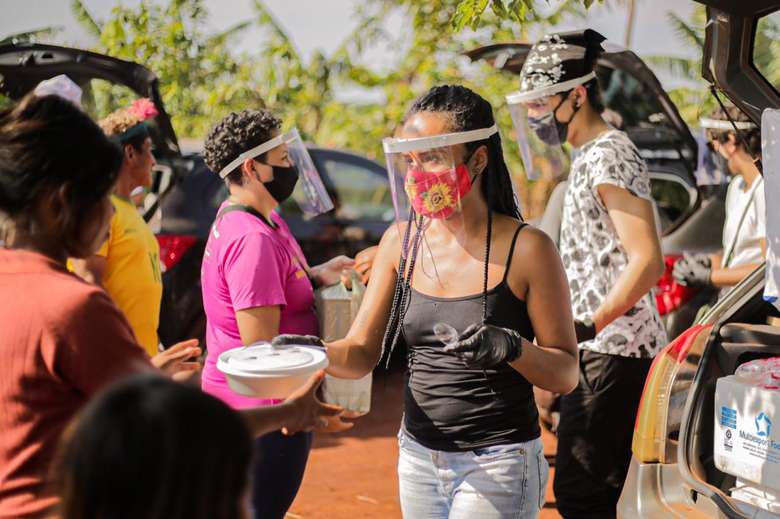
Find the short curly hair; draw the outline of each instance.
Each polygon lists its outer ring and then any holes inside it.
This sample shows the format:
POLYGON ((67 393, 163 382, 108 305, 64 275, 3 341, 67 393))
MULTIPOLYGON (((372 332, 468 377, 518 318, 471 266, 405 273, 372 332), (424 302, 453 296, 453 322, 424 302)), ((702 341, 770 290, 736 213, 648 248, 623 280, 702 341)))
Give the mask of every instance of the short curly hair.
MULTIPOLYGON (((271 139, 274 132, 280 129, 282 121, 267 110, 260 110, 245 110, 230 113, 211 129, 204 144, 204 159, 208 167, 214 172, 218 174, 221 170, 242 153, 271 139)), ((239 166, 229 173, 226 178, 229 183, 242 184, 242 177, 239 166)), ((257 160, 263 160, 265 155, 261 155, 257 160)))

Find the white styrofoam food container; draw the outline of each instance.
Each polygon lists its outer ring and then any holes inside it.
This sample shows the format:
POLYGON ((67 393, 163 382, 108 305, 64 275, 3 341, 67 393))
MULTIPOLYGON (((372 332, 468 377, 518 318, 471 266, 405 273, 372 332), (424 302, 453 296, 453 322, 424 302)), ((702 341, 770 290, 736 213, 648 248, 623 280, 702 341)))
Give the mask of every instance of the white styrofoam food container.
POLYGON ((313 373, 328 366, 328 361, 324 349, 308 346, 288 345, 277 348, 266 342, 253 345, 227 350, 218 356, 217 369, 225 374, 229 387, 238 394, 260 398, 283 399, 305 384, 313 373))
POLYGON ((769 489, 780 490, 780 408, 780 391, 764 388, 732 375, 717 380, 715 399, 715 430, 714 439, 715 465, 722 471, 769 489))

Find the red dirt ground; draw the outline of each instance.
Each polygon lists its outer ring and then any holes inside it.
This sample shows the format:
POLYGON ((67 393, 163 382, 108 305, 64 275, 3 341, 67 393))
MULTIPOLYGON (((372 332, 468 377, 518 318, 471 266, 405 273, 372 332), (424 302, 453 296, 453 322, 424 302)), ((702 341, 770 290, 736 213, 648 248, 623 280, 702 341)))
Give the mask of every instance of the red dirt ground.
MULTIPOLYGON (((393 371, 388 375, 378 370, 374 377, 373 399, 371 412, 357 421, 353 429, 346 433, 338 435, 319 434, 315 439, 302 486, 286 518, 291 519, 311 519, 316 518, 339 519, 385 519, 401 517, 398 499, 398 486, 396 467, 398 450, 396 436, 401 418, 403 373, 393 371)), ((559 518, 552 493, 552 471, 547 491, 547 503, 541 513, 540 519, 552 519, 559 518)), ((548 460, 555 453, 555 437, 545 430, 542 435, 548 460)))

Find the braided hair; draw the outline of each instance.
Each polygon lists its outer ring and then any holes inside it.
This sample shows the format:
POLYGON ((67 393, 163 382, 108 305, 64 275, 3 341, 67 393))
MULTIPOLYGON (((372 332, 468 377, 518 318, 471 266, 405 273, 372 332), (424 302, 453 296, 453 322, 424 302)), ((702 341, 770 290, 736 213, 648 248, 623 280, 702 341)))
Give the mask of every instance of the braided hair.
MULTIPOLYGON (((487 280, 492 230, 492 213, 496 212, 522 221, 509 170, 505 162, 499 132, 486 139, 465 143, 468 158, 481 146, 486 146, 488 162, 480 180, 480 188, 487 203, 488 211, 485 252, 482 309, 483 323, 487 318, 487 280)), ((459 132, 488 128, 495 124, 492 108, 489 102, 473 91, 461 85, 443 85, 434 87, 417 99, 404 117, 404 122, 414 114, 425 112, 450 115, 452 121, 450 131, 459 132)), ((411 208, 401 244, 402 249, 390 315, 383 341, 382 354, 388 366, 394 349, 399 339, 403 320, 409 305, 412 279, 423 232, 423 219, 411 208)))

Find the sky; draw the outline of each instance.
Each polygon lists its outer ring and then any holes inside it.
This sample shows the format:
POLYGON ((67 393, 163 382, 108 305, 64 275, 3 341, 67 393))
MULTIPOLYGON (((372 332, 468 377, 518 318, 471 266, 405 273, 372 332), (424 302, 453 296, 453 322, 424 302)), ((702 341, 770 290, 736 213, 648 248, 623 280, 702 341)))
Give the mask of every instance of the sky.
MULTIPOLYGON (((354 10, 361 0, 263 0, 267 7, 292 38, 300 52, 307 57, 318 48, 327 55, 333 52, 355 26, 354 10)), ((63 27, 57 38, 59 43, 87 47, 93 43, 72 15, 69 0, 0 0, 4 12, 12 15, 0 17, 0 36, 53 25, 63 27)), ((682 45, 666 19, 668 11, 673 11, 687 20, 693 11, 694 3, 689 0, 637 0, 637 13, 633 39, 630 47, 641 56, 660 55, 692 56, 696 49, 687 49, 682 45)), ((567 20, 557 29, 570 30, 591 26, 611 40, 623 45, 627 26, 625 2, 607 0, 607 6, 597 4, 589 10, 587 20, 567 20)), ((252 0, 204 0, 209 13, 208 26, 215 31, 225 29, 238 22, 253 18, 252 0)), ((131 6, 139 0, 84 0, 93 17, 104 18, 118 1, 131 6)), ((396 50, 388 48, 375 48, 370 50, 370 61, 381 66, 391 66, 397 54, 396 50)), ((263 35, 257 30, 248 30, 238 44, 241 49, 251 49, 263 35)), ((670 88, 681 84, 678 79, 660 71, 658 75, 664 85, 670 88)), ((387 21, 388 30, 397 30, 404 21, 400 16, 387 21)))

